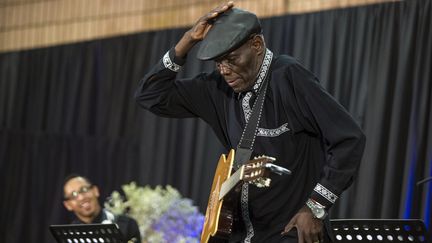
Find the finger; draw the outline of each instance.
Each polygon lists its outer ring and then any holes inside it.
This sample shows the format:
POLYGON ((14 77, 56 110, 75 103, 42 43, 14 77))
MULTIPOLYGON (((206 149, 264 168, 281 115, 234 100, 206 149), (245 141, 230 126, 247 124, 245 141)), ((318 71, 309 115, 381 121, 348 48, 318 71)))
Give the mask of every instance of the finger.
POLYGON ((319 234, 319 240, 320 242, 324 242, 324 231, 322 227, 321 230, 319 234))
POLYGON ((229 1, 229 2, 218 7, 213 10, 214 11, 220 13, 224 12, 230 9, 234 6, 234 2, 233 1, 229 1))
POLYGON ((290 223, 286 226, 285 227, 283 231, 282 231, 281 235, 285 235, 289 233, 287 232, 290 232, 294 226, 294 225, 290 223))
POLYGON ((320 243, 320 239, 318 235, 309 235, 309 240, 305 242, 316 243, 320 243))
POLYGON ((209 12, 209 14, 207 16, 207 20, 210 20, 227 11, 233 7, 235 2, 231 1, 226 4, 220 6, 216 8, 209 12))
POLYGON ((298 229, 298 243, 305 243, 305 240, 303 235, 303 231, 302 231, 298 229))
POLYGON ((281 235, 286 235, 287 234, 292 230, 293 226, 288 226, 286 227, 285 227, 284 231, 282 231, 281 235))
POLYGON ((199 19, 199 22, 206 23, 212 22, 211 21, 211 20, 218 16, 218 12, 217 12, 212 11, 208 13, 203 16, 199 19))
POLYGON ((323 234, 321 229, 320 231, 318 230, 314 230, 310 232, 308 232, 310 233, 305 236, 308 240, 306 240, 306 242, 317 243, 321 242, 323 238, 323 234))
POLYGON ((234 1, 229 1, 226 6, 227 6, 227 9, 229 9, 233 8, 235 4, 234 5, 234 1))
POLYGON ((323 242, 323 234, 322 236, 321 232, 319 233, 310 235, 311 239, 312 239, 311 242, 314 243, 318 243, 323 242))
POLYGON ((206 26, 205 30, 204 28, 203 36, 205 37, 210 29, 211 29, 211 27, 213 26, 210 25, 206 26))
POLYGON ((317 240, 315 240, 315 236, 311 234, 309 234, 303 233, 302 236, 303 236, 304 242, 309 243, 316 243, 317 240))
POLYGON ((303 230, 301 235, 305 243, 318 243, 320 242, 319 233, 314 231, 310 229, 305 229, 307 230, 303 230))

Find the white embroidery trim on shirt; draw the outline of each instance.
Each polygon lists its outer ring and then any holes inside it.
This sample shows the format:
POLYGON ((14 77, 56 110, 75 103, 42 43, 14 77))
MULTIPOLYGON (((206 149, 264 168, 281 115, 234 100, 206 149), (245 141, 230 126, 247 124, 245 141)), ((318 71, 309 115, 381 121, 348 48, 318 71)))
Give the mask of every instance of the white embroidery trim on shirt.
POLYGON ((247 233, 245 239, 244 238, 244 243, 250 243, 251 241, 251 239, 254 235, 254 231, 252 223, 250 219, 248 207, 248 191, 249 185, 248 183, 244 183, 242 186, 241 195, 241 201, 242 217, 244 221, 247 233))
POLYGON ((242 100, 242 104, 245 118, 246 121, 249 121, 250 115, 251 117, 252 110, 249 105, 250 99, 252 95, 252 92, 247 92, 243 98, 242 100))
POLYGON ((181 68, 181 66, 173 62, 169 56, 169 50, 163 57, 163 63, 165 67, 166 68, 167 68, 175 72, 179 72, 181 68))
POLYGON ((319 183, 315 186, 314 191, 316 192, 325 198, 329 201, 334 204, 338 198, 338 196, 333 193, 329 190, 319 183))
POLYGON ((257 81, 256 82, 253 87, 254 92, 257 93, 258 93, 260 87, 267 73, 272 60, 273 54, 269 49, 266 49, 266 54, 259 72, 257 81))
POLYGON ((258 128, 257 136, 268 137, 276 137, 280 135, 285 132, 289 131, 290 130, 288 127, 288 123, 286 123, 275 129, 272 129, 258 128))
MULTIPOLYGON (((273 56, 271 51, 267 49, 265 57, 262 65, 256 82, 253 89, 256 94, 258 92, 262 82, 265 77, 269 67, 271 63, 272 57, 273 56)), ((287 123, 286 123, 275 129, 258 128, 257 136, 268 137, 275 137, 281 135, 281 134, 290 130, 287 123)), ((248 122, 252 112, 250 105, 250 99, 252 95, 252 92, 247 92, 242 100, 242 104, 244 115, 246 122, 248 122)))
MULTIPOLYGON (((254 92, 257 93, 259 92, 259 87, 260 89, 261 84, 266 76, 272 60, 273 54, 269 49, 266 49, 265 57, 261 66, 260 69, 259 73, 257 77, 257 81, 255 83, 253 87, 254 92)), ((250 91, 245 94, 245 95, 242 100, 242 104, 246 122, 248 121, 252 112, 252 110, 250 107, 249 101, 252 95, 251 91, 250 91)))

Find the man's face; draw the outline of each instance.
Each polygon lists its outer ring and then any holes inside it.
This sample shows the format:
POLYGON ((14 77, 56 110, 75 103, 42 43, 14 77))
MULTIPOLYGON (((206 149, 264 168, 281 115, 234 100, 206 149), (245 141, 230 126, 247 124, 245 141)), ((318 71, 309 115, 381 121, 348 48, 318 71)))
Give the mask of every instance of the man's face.
POLYGON ((247 41, 247 42, 235 50, 219 58, 215 59, 216 65, 219 71, 224 78, 228 85, 237 93, 246 91, 251 89, 254 84, 261 65, 262 59, 263 48, 261 40, 259 36, 255 36, 247 41))
POLYGON ((66 183, 64 187, 64 196, 65 198, 64 202, 64 206, 70 211, 74 212, 78 218, 84 221, 91 220, 99 214, 101 208, 99 202, 98 203, 99 192, 98 188, 89 184, 83 177, 77 177, 73 178, 66 183))

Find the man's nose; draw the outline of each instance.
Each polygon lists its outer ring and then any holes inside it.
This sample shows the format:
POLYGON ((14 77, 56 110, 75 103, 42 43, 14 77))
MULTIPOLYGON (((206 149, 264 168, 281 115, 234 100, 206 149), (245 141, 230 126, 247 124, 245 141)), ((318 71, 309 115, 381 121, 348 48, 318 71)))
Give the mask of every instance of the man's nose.
POLYGON ((86 198, 85 193, 79 193, 76 198, 77 201, 79 201, 85 198, 85 196, 86 198))

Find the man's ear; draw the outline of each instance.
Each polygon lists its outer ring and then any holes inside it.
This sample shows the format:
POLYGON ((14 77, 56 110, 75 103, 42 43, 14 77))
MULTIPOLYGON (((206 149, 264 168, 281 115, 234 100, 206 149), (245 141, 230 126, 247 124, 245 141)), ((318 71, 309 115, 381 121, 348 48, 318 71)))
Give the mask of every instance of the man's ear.
POLYGON ((252 47, 255 51, 256 50, 259 55, 263 54, 265 49, 264 40, 262 35, 255 35, 252 39, 252 47))
POLYGON ((98 198, 100 195, 98 187, 94 185, 92 188, 94 195, 98 198))
POLYGON ((71 205, 70 206, 70 201, 63 201, 63 204, 65 208, 69 211, 73 211, 73 209, 71 205))

